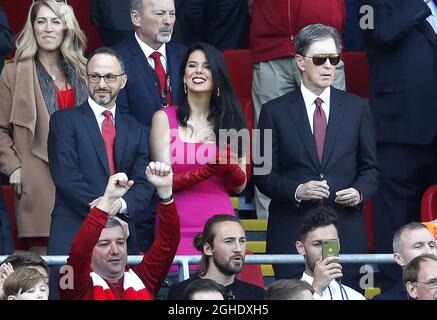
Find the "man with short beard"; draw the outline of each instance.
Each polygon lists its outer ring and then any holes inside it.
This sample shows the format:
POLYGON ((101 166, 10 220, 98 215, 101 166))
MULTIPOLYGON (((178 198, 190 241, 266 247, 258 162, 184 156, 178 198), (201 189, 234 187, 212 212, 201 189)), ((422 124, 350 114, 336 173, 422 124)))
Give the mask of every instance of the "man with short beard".
POLYGON ((305 270, 301 279, 309 283, 315 291, 314 296, 314 300, 365 300, 364 296, 356 291, 342 284, 340 279, 343 277, 342 268, 336 256, 329 256, 324 259, 322 257, 322 243, 326 240, 335 240, 340 242, 337 230, 337 215, 333 209, 321 207, 309 211, 303 216, 300 231, 300 240, 296 241, 296 248, 299 253, 304 256, 305 262, 305 270))
POLYGON ((203 232, 197 234, 193 241, 194 247, 203 253, 200 264, 200 268, 197 274, 186 280, 173 285, 170 289, 168 296, 168 300, 178 300, 181 296, 187 286, 192 282, 199 279, 211 279, 224 286, 225 288, 224 292, 225 300, 264 300, 264 289, 260 287, 239 280, 235 277, 243 270, 246 247, 246 239, 245 232, 238 218, 230 215, 215 215, 206 222, 203 232))
MULTIPOLYGON (((175 21, 175 7, 174 0, 130 0, 130 16, 135 32, 129 37, 113 46, 113 49, 119 53, 123 60, 126 74, 129 79, 126 85, 120 92, 117 98, 117 104, 124 107, 138 121, 150 127, 153 114, 162 107, 176 103, 180 64, 187 49, 185 46, 170 42, 175 21)), ((138 215, 135 222, 137 235, 142 251, 147 252, 153 241, 157 200, 155 196, 143 214, 138 215)))
MULTIPOLYGON (((125 86, 127 78, 122 60, 114 50, 105 47, 96 50, 90 56, 86 67, 88 92, 90 96, 86 102, 78 107, 54 113, 51 118, 48 142, 48 154, 51 173, 56 189, 56 198, 52 218, 48 250, 50 255, 63 255, 68 254, 73 239, 91 209, 97 206, 104 191, 109 177, 117 172, 125 172, 135 183, 126 194, 115 201, 110 212, 129 222, 131 236, 127 244, 129 254, 138 254, 139 249, 131 219, 141 213, 149 203, 154 191, 144 174, 148 161, 148 141, 145 127, 139 123, 130 115, 122 110, 116 100, 119 90, 125 86)), ((56 268, 51 268, 50 293, 56 292, 57 280, 56 268)))

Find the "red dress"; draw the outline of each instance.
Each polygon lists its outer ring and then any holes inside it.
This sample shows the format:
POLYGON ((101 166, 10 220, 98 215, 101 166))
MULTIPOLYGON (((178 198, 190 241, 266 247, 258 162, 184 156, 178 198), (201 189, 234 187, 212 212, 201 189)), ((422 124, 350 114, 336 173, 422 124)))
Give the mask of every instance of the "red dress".
POLYGON ((74 107, 75 103, 75 98, 74 89, 72 88, 67 88, 63 90, 59 90, 55 85, 57 96, 58 109, 61 110, 74 107))

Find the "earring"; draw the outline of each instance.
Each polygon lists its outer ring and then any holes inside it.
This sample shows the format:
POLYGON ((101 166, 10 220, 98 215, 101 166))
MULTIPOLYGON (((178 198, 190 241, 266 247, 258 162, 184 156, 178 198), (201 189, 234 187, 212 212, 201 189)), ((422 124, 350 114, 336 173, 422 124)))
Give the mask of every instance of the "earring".
POLYGON ((220 97, 220 89, 218 85, 217 90, 217 97, 220 97))
POLYGON ((184 91, 186 95, 187 93, 187 87, 185 81, 183 84, 184 87, 184 91))

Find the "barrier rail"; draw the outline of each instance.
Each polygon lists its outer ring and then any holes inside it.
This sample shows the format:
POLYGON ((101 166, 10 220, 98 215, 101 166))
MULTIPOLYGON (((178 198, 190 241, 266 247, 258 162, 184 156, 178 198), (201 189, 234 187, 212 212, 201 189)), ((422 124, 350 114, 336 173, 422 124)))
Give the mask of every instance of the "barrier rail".
MULTIPOLYGON (((252 254, 247 256, 246 254, 245 263, 250 264, 288 264, 303 263, 304 261, 302 255, 292 254, 288 255, 280 254, 252 254)), ((341 254, 339 258, 342 263, 394 263, 393 254, 341 254)), ((172 263, 179 265, 179 279, 184 280, 189 278, 189 264, 199 264, 201 257, 200 255, 176 255, 172 263)), ((68 256, 41 256, 49 265, 63 265, 66 263, 68 256)), ((140 263, 142 258, 142 255, 128 256, 128 265, 134 265, 140 263)), ((0 256, 0 261, 2 261, 8 256, 0 256)))

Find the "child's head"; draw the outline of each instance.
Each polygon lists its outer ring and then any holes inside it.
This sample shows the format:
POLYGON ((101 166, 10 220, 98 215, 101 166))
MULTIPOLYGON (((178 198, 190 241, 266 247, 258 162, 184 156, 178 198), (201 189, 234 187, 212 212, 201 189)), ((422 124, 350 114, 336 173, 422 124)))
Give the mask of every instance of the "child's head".
POLYGON ((36 268, 28 267, 22 267, 12 273, 5 281, 3 285, 4 296, 5 296, 7 300, 48 300, 48 296, 49 290, 48 288, 47 277, 41 274, 36 268))

